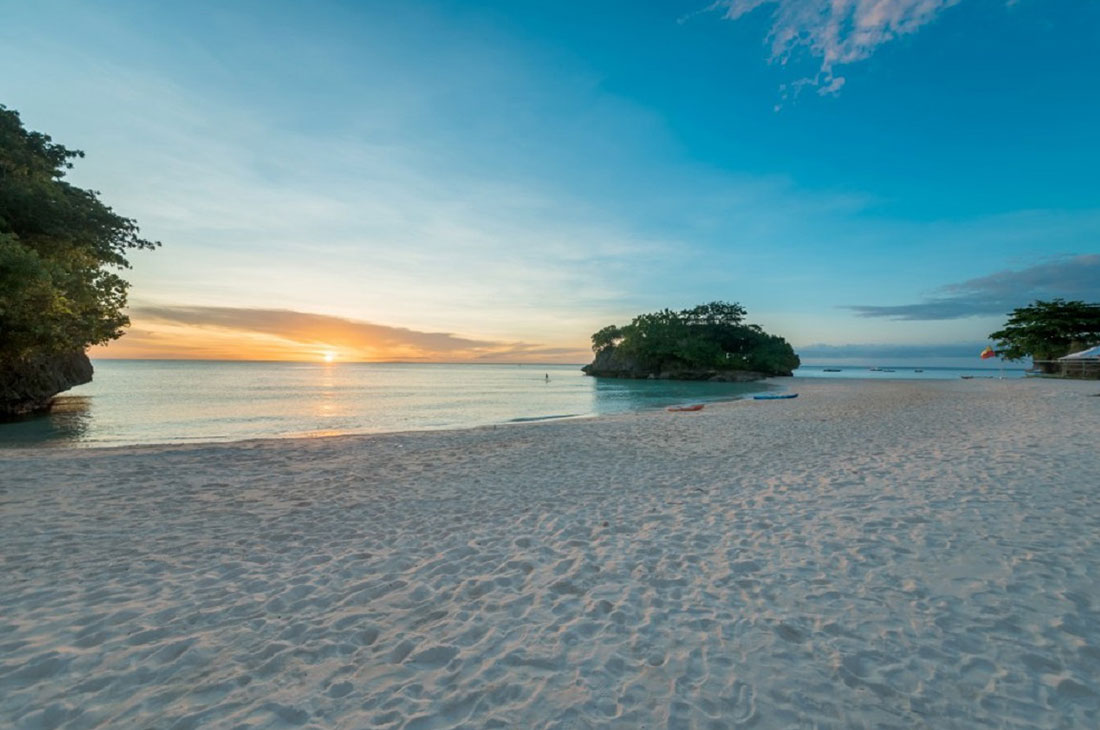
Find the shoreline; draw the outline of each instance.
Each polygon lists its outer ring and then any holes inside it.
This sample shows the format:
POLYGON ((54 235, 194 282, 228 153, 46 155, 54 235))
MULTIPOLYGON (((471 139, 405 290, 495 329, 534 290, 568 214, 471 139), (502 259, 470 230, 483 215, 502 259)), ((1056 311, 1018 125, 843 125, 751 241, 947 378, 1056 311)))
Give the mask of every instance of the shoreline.
MULTIPOLYGON (((615 415, 663 410, 669 405, 680 403, 703 403, 712 407, 749 399, 756 391, 726 397, 705 395, 701 398, 688 395, 676 403, 645 406, 617 413, 598 412, 552 413, 547 415, 521 416, 496 421, 467 424, 429 425, 413 428, 373 429, 367 425, 361 430, 351 427, 262 434, 216 436, 206 435, 166 437, 161 440, 133 440, 135 435, 82 438, 51 435, 47 425, 41 437, 17 438, 0 442, 0 454, 24 451, 39 451, 74 448, 95 450, 146 446, 227 444, 269 439, 283 441, 307 439, 458 430, 473 428, 491 428, 510 425, 540 423, 554 421, 597 419, 615 415)), ((772 377, 753 382, 752 386, 765 392, 775 389, 786 390, 797 389, 802 384, 840 382, 846 383, 923 382, 939 378, 865 377, 848 375, 838 377, 815 375, 772 377)), ((25 430, 45 423, 55 416, 48 414, 0 424, 0 429, 5 427, 25 430)), ((61 395, 63 402, 58 410, 64 420, 69 418, 67 399, 86 400, 89 396, 79 393, 61 395)), ((970 378, 980 380, 1002 380, 991 375, 970 378)), ((109 416, 117 420, 122 415, 113 411, 109 416)), ((161 431, 168 424, 157 424, 161 431)), ((1016 380, 1020 378, 1002 378, 1006 380, 1016 380)))
MULTIPOLYGON (((23 452, 40 453, 58 450, 97 450, 201 446, 221 444, 227 445, 269 441, 281 442, 306 440, 346 438, 359 438, 377 436, 502 428, 510 426, 524 426, 563 421, 576 421, 609 418, 664 411, 666 406, 659 405, 616 413, 588 413, 540 416, 529 418, 520 417, 494 423, 475 425, 430 427, 390 431, 370 431, 339 433, 297 434, 282 436, 264 436, 239 439, 151 442, 108 444, 91 441, 76 441, 41 442, 33 445, 9 445, 0 443, 0 461, 4 454, 23 452)), ((750 392, 727 400, 702 400, 708 407, 729 404, 751 399, 754 394, 750 392)), ((782 389, 785 384, 773 382, 775 377, 756 382, 782 389)), ((12 423, 20 423, 38 418, 49 418, 45 415, 30 417, 12 423)), ((812 378, 816 381, 826 380, 822 378, 812 378)))
POLYGON ((11 724, 63 727, 249 725, 253 727, 666 726, 970 727, 976 725, 1091 726, 1100 718, 1100 509, 1094 493, 1100 413, 1097 383, 1030 381, 814 381, 798 383, 798 400, 736 401, 688 414, 656 411, 472 429, 105 448, 22 449, 0 451, 0 565, 7 590, 0 597, 0 716, 11 724))

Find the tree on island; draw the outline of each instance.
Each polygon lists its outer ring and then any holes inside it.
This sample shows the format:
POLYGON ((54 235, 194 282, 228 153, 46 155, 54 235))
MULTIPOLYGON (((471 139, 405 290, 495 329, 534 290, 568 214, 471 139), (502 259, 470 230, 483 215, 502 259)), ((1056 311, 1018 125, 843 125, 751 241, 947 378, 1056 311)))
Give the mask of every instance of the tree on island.
POLYGON ((128 269, 127 249, 153 249, 160 244, 141 238, 136 221, 120 216, 100 200, 97 192, 76 187, 63 180, 73 161, 84 154, 53 142, 50 136, 25 129, 17 112, 0 105, 0 416, 11 416, 46 408, 55 393, 91 379, 91 365, 83 351, 89 346, 118 338, 129 321, 124 312, 129 284, 111 269, 128 269))
MULTIPOLYGON (((1037 300, 1030 305, 1013 310, 1004 328, 988 336, 995 341, 997 354, 1005 360, 1016 361, 1029 357, 1038 361, 1052 361, 1064 356, 1100 343, 1100 303, 1088 303, 1055 299, 1050 301, 1037 300)), ((1054 368, 1044 367, 1048 372, 1054 368)))
POLYGON ((592 347, 597 359, 584 369, 587 374, 626 377, 667 376, 681 378, 723 377, 723 373, 755 372, 767 375, 788 375, 800 364, 798 356, 783 338, 767 334, 757 325, 744 323, 746 311, 740 304, 717 301, 676 312, 668 309, 636 316, 627 326, 610 325, 592 335, 592 347))

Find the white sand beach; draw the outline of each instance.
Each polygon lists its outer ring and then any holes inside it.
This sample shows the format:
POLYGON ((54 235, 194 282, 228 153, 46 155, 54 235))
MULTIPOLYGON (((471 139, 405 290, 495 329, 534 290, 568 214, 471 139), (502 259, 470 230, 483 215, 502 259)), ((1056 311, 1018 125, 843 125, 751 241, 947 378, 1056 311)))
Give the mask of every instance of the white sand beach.
POLYGON ((168 447, 13 450, 0 453, 0 726, 21 728, 589 728, 1100 728, 1100 499, 1100 382, 1015 381, 823 381, 797 382, 797 400, 722 404, 694 414, 661 412, 474 430, 168 447))

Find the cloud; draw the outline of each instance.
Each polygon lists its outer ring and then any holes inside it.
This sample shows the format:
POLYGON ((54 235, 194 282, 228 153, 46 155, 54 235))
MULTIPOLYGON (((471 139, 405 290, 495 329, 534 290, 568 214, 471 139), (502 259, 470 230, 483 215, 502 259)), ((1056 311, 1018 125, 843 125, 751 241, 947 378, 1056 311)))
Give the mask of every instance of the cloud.
POLYGON ((724 10, 724 18, 737 20, 765 5, 775 5, 769 36, 772 61, 785 64, 800 51, 804 50, 821 61, 816 77, 798 81, 789 86, 796 94, 805 85, 817 85, 819 94, 837 93, 844 83, 844 78, 835 74, 838 67, 868 58, 880 46, 898 37, 914 33, 935 19, 943 11, 962 0, 717 0, 712 8, 724 10))
POLYGON ((502 342, 467 338, 447 332, 427 332, 326 315, 289 310, 224 307, 139 305, 130 309, 135 328, 106 354, 113 356, 141 356, 141 348, 151 348, 157 357, 235 357, 239 359, 315 359, 319 352, 335 350, 342 360, 503 361, 578 361, 578 356, 587 354, 574 349, 521 342, 502 342))
POLYGON ((337 340, 341 342, 366 346, 409 346, 434 352, 451 352, 490 347, 490 342, 460 338, 452 334, 423 332, 324 315, 287 310, 221 307, 167 306, 143 306, 132 309, 133 316, 154 321, 164 321, 193 326, 207 326, 244 330, 274 335, 306 344, 322 345, 337 340))
POLYGON ((1100 253, 1072 256, 1062 256, 1022 270, 1008 270, 941 287, 938 295, 914 304, 886 306, 868 305, 850 305, 843 308, 852 310, 862 317, 878 317, 909 321, 958 319, 973 316, 1003 314, 1034 299, 1059 297, 1069 299, 1100 300, 1100 253))
MULTIPOLYGON (((158 35, 155 43, 123 13, 97 13, 69 7, 91 36, 46 35, 40 13, 27 11, 26 38, 17 46, 0 44, 0 67, 17 57, 38 69, 7 91, 28 124, 89 153, 69 178, 74 184, 96 188, 119 211, 140 221, 144 234, 165 244, 156 254, 135 256, 127 277, 135 294, 163 303, 287 309, 405 324, 419 330, 462 332, 495 341, 583 342, 606 310, 665 271, 669 258, 685 259, 690 244, 677 227, 653 231, 638 210, 664 221, 656 203, 678 211, 669 189, 691 197, 676 180, 646 173, 648 157, 670 142, 653 111, 596 89, 580 64, 554 65, 549 74, 503 37, 474 37, 434 15, 429 33, 409 16, 357 8, 346 12, 363 22, 349 38, 331 12, 313 24, 315 14, 302 9, 303 27, 229 11, 220 32, 204 26, 199 38, 183 22, 158 35), (229 46, 215 42, 222 32, 234 35, 229 46), (37 77, 57 80, 46 90, 37 77), (430 40, 427 57, 417 44, 430 40)), ((681 170, 681 179, 696 180, 695 170, 681 170)))

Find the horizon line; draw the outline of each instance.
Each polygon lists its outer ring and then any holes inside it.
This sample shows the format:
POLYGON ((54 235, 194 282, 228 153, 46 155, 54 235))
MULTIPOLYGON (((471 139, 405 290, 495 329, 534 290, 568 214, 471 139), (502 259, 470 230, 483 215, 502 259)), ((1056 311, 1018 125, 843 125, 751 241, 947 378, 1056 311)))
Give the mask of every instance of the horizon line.
POLYGON ((177 357, 106 357, 89 355, 90 360, 126 362, 217 362, 314 364, 328 366, 343 364, 407 364, 430 365, 507 365, 530 366, 569 365, 583 365, 588 363, 574 362, 556 362, 502 361, 498 362, 484 361, 450 361, 428 360, 336 360, 329 362, 319 359, 264 359, 242 358, 199 358, 177 357))

